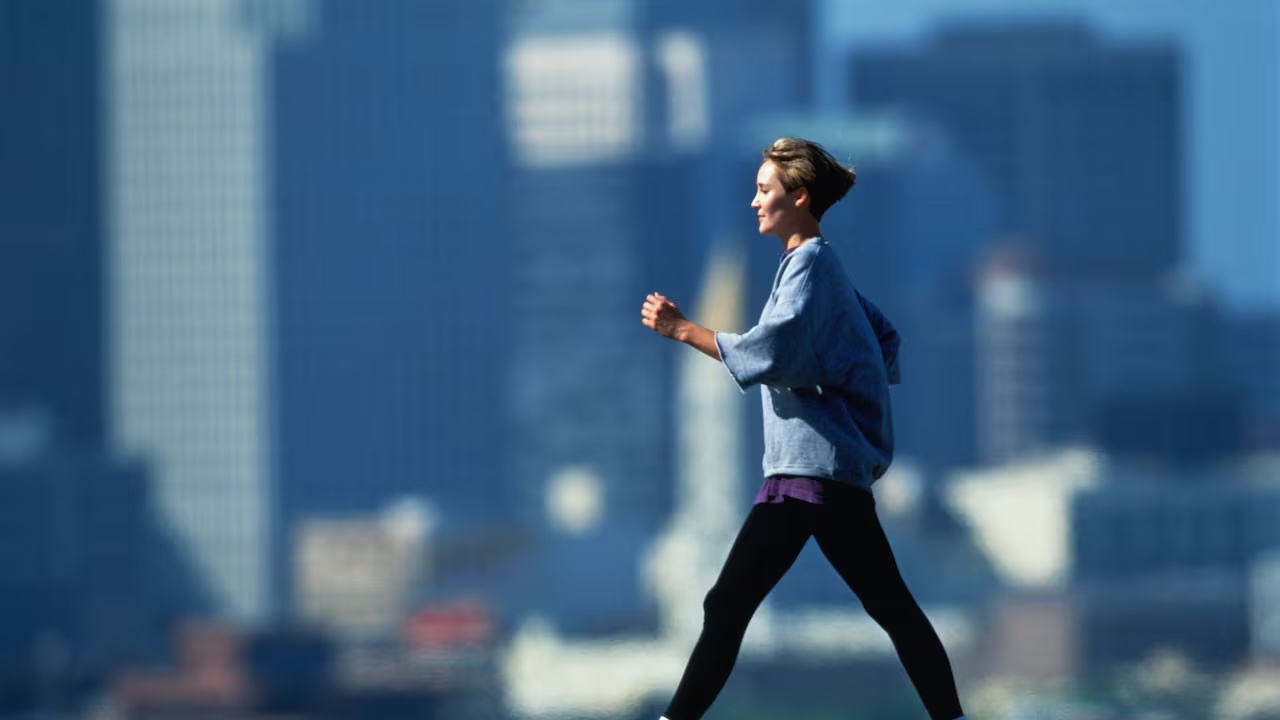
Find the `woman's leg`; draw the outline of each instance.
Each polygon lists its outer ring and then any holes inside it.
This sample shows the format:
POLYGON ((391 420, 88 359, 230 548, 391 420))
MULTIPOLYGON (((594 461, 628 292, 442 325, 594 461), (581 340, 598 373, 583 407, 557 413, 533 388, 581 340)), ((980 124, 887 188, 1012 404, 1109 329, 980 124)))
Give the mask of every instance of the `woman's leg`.
POLYGON ((764 503, 753 506, 732 547, 718 579, 706 597, 704 604, 704 626, 665 716, 670 720, 699 720, 710 706, 726 682, 736 661, 747 626, 756 609, 794 562, 810 536, 814 506, 790 498, 779 504, 764 503))
POLYGON ((842 578, 859 598, 870 616, 886 630, 910 679, 921 698, 932 720, 953 720, 963 715, 951 667, 945 649, 929 621, 909 591, 901 576, 889 544, 876 514, 874 499, 871 493, 851 488, 854 492, 843 494, 838 501, 821 506, 814 533, 820 548, 842 578))

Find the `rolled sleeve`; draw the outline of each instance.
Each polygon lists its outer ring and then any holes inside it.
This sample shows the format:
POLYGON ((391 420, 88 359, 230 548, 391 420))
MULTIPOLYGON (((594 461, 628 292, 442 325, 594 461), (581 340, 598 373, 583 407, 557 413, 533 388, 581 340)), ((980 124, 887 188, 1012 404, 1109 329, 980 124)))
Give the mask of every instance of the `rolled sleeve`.
POLYGON ((821 384, 824 380, 812 352, 812 340, 801 316, 792 315, 763 322, 744 334, 717 333, 716 338, 722 361, 738 386, 743 389, 759 384, 781 387, 807 387, 821 384))
POLYGON ((717 332, 715 338, 722 362, 737 386, 744 391, 755 385, 796 388, 820 385, 824 383, 822 368, 815 354, 815 326, 822 323, 826 307, 815 300, 811 277, 812 257, 804 256, 787 263, 780 272, 779 281, 757 324, 745 333, 717 332))
POLYGON ((715 342, 723 365, 734 382, 744 394, 754 384, 746 380, 749 372, 745 358, 747 354, 737 351, 743 336, 735 333, 723 332, 715 332, 715 342))

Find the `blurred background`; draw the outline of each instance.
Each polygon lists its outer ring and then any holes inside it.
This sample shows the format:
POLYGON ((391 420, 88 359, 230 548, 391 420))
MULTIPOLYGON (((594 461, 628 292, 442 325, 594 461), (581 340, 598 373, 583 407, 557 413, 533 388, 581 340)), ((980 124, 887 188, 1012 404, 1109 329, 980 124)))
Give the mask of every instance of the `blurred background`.
MULTIPOLYGON (((702 355, 658 338, 638 322, 644 294, 660 290, 705 325, 746 330, 766 298, 781 248, 756 232, 750 204, 761 149, 782 134, 815 138, 858 171, 858 186, 822 222, 852 276, 903 332, 903 384, 894 390, 899 455, 875 493, 902 571, 948 647, 971 720, 1275 720, 1280 714, 1280 7, 1275 0, 790 0, 0 0, 0 718, 657 720, 700 629, 702 603, 761 479, 760 403, 702 355)), ((811 546, 754 619, 736 671, 709 718, 906 720, 925 717, 887 639, 811 546)))

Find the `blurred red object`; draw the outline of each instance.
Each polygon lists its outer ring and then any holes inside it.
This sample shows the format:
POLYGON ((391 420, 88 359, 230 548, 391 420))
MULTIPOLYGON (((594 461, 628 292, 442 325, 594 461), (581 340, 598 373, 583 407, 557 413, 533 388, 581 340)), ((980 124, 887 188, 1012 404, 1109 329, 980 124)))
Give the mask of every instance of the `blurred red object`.
POLYGON ((409 645, 416 649, 444 649, 460 647, 473 647, 487 644, 494 635, 494 621, 488 608, 483 602, 463 601, 441 605, 423 607, 410 615, 407 621, 406 634, 409 645))

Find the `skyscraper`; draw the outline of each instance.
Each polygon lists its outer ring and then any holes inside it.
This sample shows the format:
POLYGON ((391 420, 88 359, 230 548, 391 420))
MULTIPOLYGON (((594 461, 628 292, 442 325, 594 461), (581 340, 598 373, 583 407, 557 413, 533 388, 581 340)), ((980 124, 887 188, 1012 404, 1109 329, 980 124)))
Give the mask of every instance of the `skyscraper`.
MULTIPOLYGON (((687 642, 695 641, 702 625, 701 597, 714 583, 747 509, 736 501, 752 474, 743 470, 744 403, 755 398, 744 398, 720 365, 697 353, 684 353, 678 362, 676 400, 679 409, 675 505, 669 525, 653 546, 647 570, 658 607, 660 634, 687 642)), ((738 326, 746 320, 743 248, 721 246, 711 252, 695 305, 690 305, 690 318, 711 328, 738 326)))
POLYGON ((853 100, 859 110, 900 107, 935 121, 952 136, 958 150, 978 162, 999 199, 999 235, 1026 244, 1052 268, 1146 273, 1174 269, 1182 258, 1182 67, 1177 49, 1167 41, 1112 42, 1094 35, 1088 27, 1069 23, 944 26, 924 48, 868 48, 855 51, 852 61, 853 100))
POLYGON ((1157 647, 1175 647, 1202 666, 1230 667, 1250 657, 1250 570, 1280 543, 1280 488, 1275 483, 1274 467, 1223 466, 1209 470, 1114 462, 1108 468, 1113 481, 1080 491, 1071 501, 1071 579, 1076 601, 1077 642, 1083 666, 1094 670, 1138 661, 1157 647))
POLYGON ((508 123, 517 164, 513 194, 513 318, 510 481, 523 520, 538 536, 564 578, 573 578, 572 557, 613 573, 596 596, 585 598, 572 591, 545 598, 546 609, 573 629, 611 629, 647 621, 639 608, 642 555, 672 510, 675 472, 674 392, 677 349, 665 344, 639 323, 638 309, 646 293, 659 290, 680 302, 690 302, 713 235, 710 209, 721 192, 706 161, 713 130, 754 112, 798 102, 807 96, 805 39, 808 35, 807 2, 798 9, 752 4, 751 10, 726 15, 722 4, 568 1, 524 3, 510 13, 511 38, 505 61, 508 123), (741 69, 750 62, 764 69, 748 78, 741 69))
POLYGON ((1180 55, 1173 44, 1155 41, 1112 42, 1095 36, 1088 27, 1067 22, 944 27, 922 48, 869 48, 856 51, 852 61, 854 99, 860 108, 901 108, 938 124, 959 152, 975 161, 995 195, 997 253, 967 259, 978 285, 976 390, 980 458, 999 462, 1061 444, 1090 441, 1099 434, 1098 419, 1118 397, 1169 397, 1205 383, 1209 373, 1200 349, 1205 338, 1204 304, 1193 284, 1182 277, 1182 79, 1180 55))
POLYGON ((0 92, 7 100, 0 118, 0 347, 0 406, 46 412, 68 445, 100 449, 105 439, 103 274, 102 133, 99 25, 102 14, 98 2, 17 0, 0 5, 0 92))
MULTIPOLYGON (((1209 441, 1203 449, 1212 456, 1226 448, 1215 433, 1227 426, 1206 420, 1223 410, 1228 417, 1235 412, 1219 403, 1212 413, 1205 400, 1224 399, 1232 383, 1218 370, 1225 358, 1214 342, 1212 306, 1201 288, 1175 276, 1125 276, 1060 274, 1020 254, 1003 250, 992 255, 978 274, 976 334, 979 453, 987 461, 1003 461, 1041 453, 1065 444, 1095 443, 1116 437, 1119 402, 1136 413, 1132 422, 1149 425, 1165 422, 1158 408, 1167 401, 1202 403, 1201 419, 1214 428, 1185 427, 1186 440, 1209 441)), ((1165 441, 1163 452, 1192 451, 1190 441, 1165 441)))
POLYGON ((264 620, 270 609, 268 548, 274 439, 270 427, 270 313, 262 128, 267 116, 263 101, 261 36, 234 4, 212 4, 189 0, 112 0, 106 13, 106 164, 110 359, 108 374, 113 447, 145 462, 154 474, 154 503, 162 531, 173 541, 179 564, 187 564, 209 592, 212 612, 245 621, 264 620))
POLYGON ((423 3, 382 0, 358 3, 322 0, 311 3, 301 31, 277 43, 270 72, 273 223, 272 267, 276 355, 274 428, 279 441, 277 561, 288 557, 297 525, 307 518, 373 512, 400 496, 425 496, 438 506, 446 520, 503 514, 502 489, 504 368, 522 359, 514 353, 508 324, 510 237, 505 218, 509 161, 501 125, 498 64, 499 2, 469 0, 423 3))
POLYGON ((1280 313, 1235 314, 1223 320, 1223 343, 1226 349, 1221 359, 1224 366, 1225 384, 1240 396, 1246 416, 1245 441, 1248 446, 1255 449, 1274 449, 1280 447, 1280 375, 1275 371, 1280 365, 1280 313))
MULTIPOLYGON (((30 682, 29 674, 42 649, 65 653, 66 666, 91 674, 108 674, 127 663, 143 661, 158 644, 165 601, 156 582, 158 556, 153 530, 146 471, 139 463, 113 460, 98 452, 85 452, 62 446, 36 418, 0 417, 0 587, 5 599, 0 624, 0 682, 11 689, 15 680, 30 682), (14 443, 17 435, 26 436, 27 442, 14 443)), ((57 667, 39 670, 59 672, 57 667)))
POLYGON ((653 127, 646 119, 647 46, 624 26, 543 33, 518 23, 506 59, 507 110, 517 164, 512 191, 512 340, 508 357, 510 444, 508 480, 521 522, 536 537, 543 581, 530 603, 571 631, 612 630, 638 623, 641 552, 670 510, 671 494, 670 358, 638 322, 638 307, 645 294, 661 287, 678 296, 697 252, 695 238, 682 223, 688 212, 690 167, 678 168, 671 157, 644 158, 653 127), (578 591, 587 567, 609 574, 590 595, 578 591))

